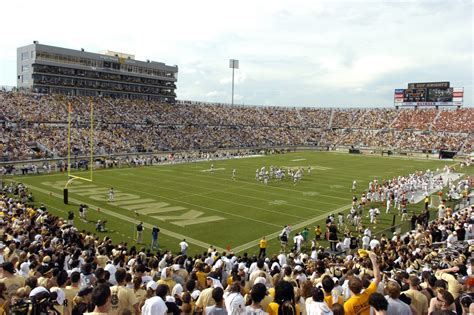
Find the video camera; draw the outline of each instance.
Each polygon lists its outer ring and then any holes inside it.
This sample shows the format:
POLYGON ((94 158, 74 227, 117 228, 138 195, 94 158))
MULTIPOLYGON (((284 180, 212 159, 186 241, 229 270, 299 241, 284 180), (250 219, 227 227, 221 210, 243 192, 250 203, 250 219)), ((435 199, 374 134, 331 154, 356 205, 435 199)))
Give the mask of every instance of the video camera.
POLYGON ((29 298, 22 299, 10 306, 10 314, 17 315, 47 315, 52 313, 56 314, 60 314, 54 307, 55 303, 57 299, 57 292, 51 292, 45 291, 40 292, 33 296, 29 298))

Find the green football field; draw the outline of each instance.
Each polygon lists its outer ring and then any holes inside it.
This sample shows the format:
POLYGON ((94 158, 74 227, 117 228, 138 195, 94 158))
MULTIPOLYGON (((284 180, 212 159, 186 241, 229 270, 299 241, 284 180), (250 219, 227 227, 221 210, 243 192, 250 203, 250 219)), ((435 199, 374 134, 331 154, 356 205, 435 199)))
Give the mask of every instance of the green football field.
MULTIPOLYGON (((285 154, 217 161, 210 161, 182 164, 99 170, 93 172, 94 182, 76 180, 69 187, 69 205, 63 204, 63 189, 67 179, 66 174, 57 174, 15 177, 15 181, 24 182, 34 194, 36 203, 43 202, 50 212, 66 218, 68 211, 73 210, 75 214, 75 225, 79 228, 94 232, 97 219, 106 220, 107 233, 98 233, 100 237, 108 235, 116 242, 124 241, 134 245, 136 223, 145 222, 144 242, 147 247, 151 241, 151 229, 154 225, 160 228, 159 243, 161 249, 179 251, 179 243, 184 237, 189 244, 189 253, 193 254, 204 251, 211 244, 221 249, 230 249, 237 253, 245 252, 258 253, 258 240, 265 235, 269 241, 268 253, 277 253, 279 248, 277 237, 285 224, 291 224, 294 232, 308 226, 312 237, 314 228, 318 223, 323 229, 325 219, 330 213, 348 212, 353 194, 351 190, 352 180, 358 181, 356 195, 360 196, 370 180, 389 178, 419 170, 442 168, 447 164, 455 163, 445 161, 354 155, 323 152, 298 152, 285 154), (281 181, 271 181, 266 185, 256 180, 254 173, 264 165, 268 170, 271 165, 287 168, 305 167, 303 179, 295 185, 288 179, 281 181), (81 202, 89 205, 88 222, 79 221, 78 206, 81 202), (115 197, 113 202, 108 201, 110 186, 115 189, 115 197), (232 171, 236 168, 236 179, 232 180, 232 171), (312 168, 311 174, 307 174, 308 165, 312 168), (214 173, 209 170, 214 164, 214 173)), ((392 221, 393 216, 387 217, 383 211, 375 230, 385 229, 392 221)), ((368 219, 364 217, 364 223, 368 225, 368 219)), ((416 209, 420 205, 410 205, 416 209)))

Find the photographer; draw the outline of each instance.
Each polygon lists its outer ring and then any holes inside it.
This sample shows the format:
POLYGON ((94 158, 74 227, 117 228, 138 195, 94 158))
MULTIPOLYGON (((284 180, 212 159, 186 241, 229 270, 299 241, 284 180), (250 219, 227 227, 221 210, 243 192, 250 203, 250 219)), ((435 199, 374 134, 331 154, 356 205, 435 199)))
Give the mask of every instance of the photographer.
POLYGON ((96 224, 96 231, 99 232, 107 232, 106 227, 105 229, 105 225, 107 221, 103 221, 99 220, 98 221, 96 224))
POLYGON ((143 230, 144 232, 143 222, 140 222, 136 227, 137 234, 137 238, 136 242, 137 244, 141 244, 143 240, 143 230))
POLYGON ((69 211, 68 214, 68 218, 67 222, 69 226, 70 225, 73 226, 74 224, 74 213, 73 211, 69 211))
POLYGON ((152 232, 152 242, 151 247, 152 249, 157 248, 157 249, 159 248, 158 243, 158 238, 160 230, 158 227, 153 227, 152 232))
POLYGON ((88 206, 84 204, 81 204, 79 207, 79 213, 81 220, 84 220, 82 221, 87 222, 87 210, 88 206))

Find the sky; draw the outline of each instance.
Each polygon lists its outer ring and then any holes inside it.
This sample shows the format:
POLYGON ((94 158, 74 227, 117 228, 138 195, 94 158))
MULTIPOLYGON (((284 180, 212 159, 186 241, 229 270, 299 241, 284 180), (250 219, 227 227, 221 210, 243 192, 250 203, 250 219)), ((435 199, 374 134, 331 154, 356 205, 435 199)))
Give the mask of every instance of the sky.
POLYGON ((450 81, 452 87, 464 87, 464 106, 473 106, 473 0, 372 0, 368 1, 312 0, 192 1, 140 1, 101 0, 63 1, 6 0, 2 2, 0 25, 3 34, 0 43, 0 85, 16 86, 16 48, 29 44, 36 40, 43 44, 96 52, 108 50, 134 54, 138 60, 150 59, 179 67, 177 96, 179 100, 231 103, 231 72, 228 59, 239 59, 240 67, 235 73, 235 104, 322 107, 370 107, 393 106, 393 93, 395 88, 406 88, 409 82, 450 81))

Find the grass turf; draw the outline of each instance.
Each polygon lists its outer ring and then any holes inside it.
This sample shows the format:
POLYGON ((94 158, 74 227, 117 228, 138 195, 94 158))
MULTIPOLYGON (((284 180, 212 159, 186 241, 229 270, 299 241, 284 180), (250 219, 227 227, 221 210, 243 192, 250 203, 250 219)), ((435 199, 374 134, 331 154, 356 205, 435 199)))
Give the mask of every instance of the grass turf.
MULTIPOLYGON (((75 214, 75 225, 81 230, 94 231, 97 219, 107 220, 108 233, 96 233, 101 237, 108 235, 116 242, 122 241, 134 246, 135 226, 138 221, 145 221, 144 243, 148 247, 151 241, 151 226, 158 226, 161 230, 159 237, 159 248, 176 252, 180 249, 178 243, 184 238, 191 244, 188 253, 193 254, 204 251, 210 243, 221 249, 229 249, 239 252, 246 251, 253 254, 258 252, 258 240, 265 234, 270 241, 267 253, 275 253, 280 249, 276 236, 285 224, 292 224, 296 231, 308 226, 312 238, 314 227, 319 224, 324 229, 325 218, 331 213, 348 212, 353 194, 350 189, 354 179, 358 182, 355 194, 359 197, 367 187, 369 181, 375 178, 380 180, 421 170, 441 168, 454 162, 431 160, 341 154, 324 152, 298 152, 285 154, 250 158, 168 165, 100 170, 94 171, 94 181, 90 183, 76 180, 69 187, 70 205, 64 205, 62 199, 62 190, 67 179, 65 174, 22 176, 13 179, 19 182, 24 182, 34 194, 36 203, 43 202, 52 213, 66 218, 68 211, 73 210, 75 214), (270 165, 282 167, 305 167, 305 176, 295 186, 288 178, 280 182, 270 181, 268 185, 255 181, 255 171, 263 166, 269 169, 270 165), (88 215, 89 222, 80 222, 78 214, 78 203, 90 204, 88 215), (115 188, 115 201, 110 203, 107 199, 110 186, 115 188), (232 171, 236 168, 236 180, 232 180, 232 171), (307 174, 308 165, 312 167, 311 175, 307 174), (215 171, 209 171, 212 163, 215 171)), ((387 228, 392 222, 393 215, 386 215, 382 207, 378 225, 372 228, 376 232, 387 228)), ((409 205, 409 211, 418 211, 422 205, 409 205)), ((364 224, 369 226, 368 219, 363 217, 364 224)), ((400 217, 396 216, 396 223, 400 223, 400 217)), ((472 173, 473 167, 464 170, 472 173)))

